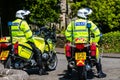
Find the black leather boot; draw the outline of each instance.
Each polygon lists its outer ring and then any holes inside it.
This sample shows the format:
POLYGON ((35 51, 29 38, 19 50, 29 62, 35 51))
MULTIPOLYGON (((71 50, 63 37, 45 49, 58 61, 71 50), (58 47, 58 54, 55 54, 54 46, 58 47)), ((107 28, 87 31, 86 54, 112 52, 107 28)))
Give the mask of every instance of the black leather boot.
POLYGON ((104 72, 103 74, 102 67, 101 63, 96 63, 96 67, 98 75, 98 78, 102 78, 106 77, 106 74, 104 72))
POLYGON ((67 71, 64 77, 64 78, 69 79, 73 78, 72 77, 72 68, 69 67, 69 65, 67 65, 67 71))
POLYGON ((42 60, 42 54, 40 50, 36 47, 34 43, 28 42, 26 42, 30 44, 33 49, 34 55, 34 57, 37 63, 37 65, 39 68, 39 75, 43 75, 47 74, 44 66, 42 60))
POLYGON ((39 70, 39 75, 47 75, 48 74, 45 69, 41 68, 39 70))
POLYGON ((48 73, 46 71, 44 64, 43 64, 41 55, 39 54, 37 57, 37 61, 39 69, 39 75, 47 75, 48 73))
POLYGON ((36 53, 34 54, 35 56, 35 58, 37 62, 39 69, 39 75, 46 75, 47 74, 42 60, 42 56, 41 52, 37 49, 36 48, 36 53))

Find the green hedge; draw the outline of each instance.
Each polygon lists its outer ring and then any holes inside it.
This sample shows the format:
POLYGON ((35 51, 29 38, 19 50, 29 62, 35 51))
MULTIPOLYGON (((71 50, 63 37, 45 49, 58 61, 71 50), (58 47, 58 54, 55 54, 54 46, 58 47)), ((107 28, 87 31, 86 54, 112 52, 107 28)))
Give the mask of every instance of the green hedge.
MULTIPOLYGON (((120 53, 120 31, 114 31, 116 32, 111 32, 103 34, 102 39, 102 41, 98 44, 100 45, 99 48, 100 50, 98 51, 105 53, 120 53)), ((57 43, 56 47, 60 47, 63 48, 65 43, 65 37, 58 37, 57 39, 57 43)))
POLYGON ((102 39, 102 43, 101 47, 103 48, 103 52, 106 53, 120 53, 120 31, 114 31, 116 32, 111 32, 104 34, 103 35, 102 39))

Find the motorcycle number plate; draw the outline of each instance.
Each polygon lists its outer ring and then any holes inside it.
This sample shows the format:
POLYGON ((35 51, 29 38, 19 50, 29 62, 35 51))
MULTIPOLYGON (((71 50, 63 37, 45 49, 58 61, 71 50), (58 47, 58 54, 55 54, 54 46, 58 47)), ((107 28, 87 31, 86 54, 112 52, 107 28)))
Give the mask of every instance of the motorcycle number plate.
POLYGON ((4 58, 8 57, 9 51, 8 50, 6 51, 2 51, 0 55, 0 58, 4 58))
POLYGON ((76 52, 75 55, 75 60, 86 60, 86 52, 76 52))

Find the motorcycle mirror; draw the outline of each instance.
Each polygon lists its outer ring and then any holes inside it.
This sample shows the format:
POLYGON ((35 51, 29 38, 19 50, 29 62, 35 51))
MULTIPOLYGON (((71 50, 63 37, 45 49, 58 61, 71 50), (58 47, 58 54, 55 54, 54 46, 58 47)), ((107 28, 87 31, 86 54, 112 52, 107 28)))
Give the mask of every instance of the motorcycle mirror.
POLYGON ((87 23, 87 28, 91 28, 91 23, 87 23))

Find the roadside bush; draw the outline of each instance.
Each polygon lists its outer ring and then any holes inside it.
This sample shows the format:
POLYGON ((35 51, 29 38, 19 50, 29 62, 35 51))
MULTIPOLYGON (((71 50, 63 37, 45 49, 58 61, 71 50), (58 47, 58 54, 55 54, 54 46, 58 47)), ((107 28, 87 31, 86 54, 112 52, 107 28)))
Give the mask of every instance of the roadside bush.
MULTIPOLYGON (((114 31, 116 32, 111 32, 103 34, 102 39, 102 41, 98 44, 100 44, 99 49, 100 49, 100 53, 103 53, 101 52, 106 53, 120 53, 120 31, 114 31)), ((65 43, 65 37, 64 36, 60 37, 60 35, 57 39, 57 43, 56 47, 58 47, 63 48, 65 43)))
POLYGON ((120 31, 114 31, 116 32, 111 32, 104 34, 103 33, 102 41, 102 45, 101 45, 103 49, 103 52, 106 53, 120 53, 120 31))

